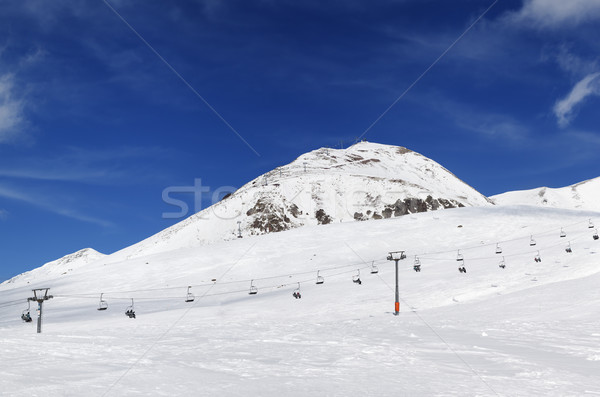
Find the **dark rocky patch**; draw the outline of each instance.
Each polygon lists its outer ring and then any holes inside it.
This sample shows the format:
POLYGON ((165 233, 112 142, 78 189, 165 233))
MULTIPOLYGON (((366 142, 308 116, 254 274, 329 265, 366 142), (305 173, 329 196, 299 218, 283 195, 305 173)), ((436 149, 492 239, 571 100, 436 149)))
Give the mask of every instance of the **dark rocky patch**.
POLYGON ((254 219, 250 226, 256 230, 263 233, 277 232, 290 229, 291 227, 289 218, 284 213, 283 208, 279 208, 268 202, 265 202, 261 199, 259 199, 253 208, 249 209, 246 213, 247 216, 254 216, 254 219))
POLYGON ((396 150, 397 154, 398 154, 402 155, 407 153, 411 153, 412 151, 406 148, 402 147, 398 147, 396 150))
POLYGON ((316 211, 315 216, 318 222, 318 224, 327 224, 331 223, 333 219, 328 215, 327 215, 323 209, 318 209, 320 210, 316 211))
POLYGON ((296 204, 292 204, 289 208, 289 212, 296 218, 299 216, 297 215, 301 215, 301 211, 299 209, 296 204))
POLYGON ((375 158, 371 159, 367 159, 360 161, 360 164, 364 164, 375 163, 380 162, 380 160, 375 158))
MULTIPOLYGON (((395 203, 386 205, 382 212, 384 218, 396 217, 408 214, 415 213, 425 212, 438 209, 442 207, 446 209, 450 208, 465 207, 462 203, 452 200, 442 199, 444 198, 433 199, 432 196, 428 196, 425 200, 414 198, 406 198, 403 200, 398 199, 395 203)), ((372 219, 379 219, 374 214, 372 219)))

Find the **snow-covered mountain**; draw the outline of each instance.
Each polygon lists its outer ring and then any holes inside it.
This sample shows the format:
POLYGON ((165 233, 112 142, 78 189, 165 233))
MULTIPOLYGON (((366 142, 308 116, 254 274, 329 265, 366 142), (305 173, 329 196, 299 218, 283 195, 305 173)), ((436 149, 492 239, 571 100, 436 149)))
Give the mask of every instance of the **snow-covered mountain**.
POLYGON ((31 278, 0 285, 0 388, 2 396, 141 396, 307 396, 431 396, 452 395, 505 396, 579 396, 600 394, 600 350, 599 346, 600 278, 600 239, 593 239, 595 229, 589 228, 589 219, 600 224, 600 213, 519 206, 486 206, 459 208, 367 222, 347 222, 313 226, 120 260, 113 254, 67 272, 31 272, 31 278), (53 298, 44 304, 43 334, 36 334, 35 304, 26 301, 32 288, 49 287, 53 298), (386 259, 388 251, 406 250, 407 258, 399 263, 400 313, 394 317, 394 264, 386 259), (19 316, 30 310, 34 322, 24 323, 19 316), (134 320, 124 314, 130 307, 138 314, 134 320), (109 308, 98 311, 100 294, 109 308), (188 290, 196 296, 194 302, 186 302, 188 290), (412 270, 418 258, 421 272, 412 270), (465 266, 468 273, 459 273, 457 266, 465 266), (457 249, 465 259, 457 263, 457 249), (249 295, 251 284, 259 293, 249 295), (496 255, 497 243, 504 251, 496 255), (317 285, 317 274, 325 281, 317 285), (300 300, 292 294, 301 290, 300 300), (532 234, 537 245, 530 246, 532 234))
POLYGON ((458 207, 492 205, 489 200, 436 162, 407 148, 364 142, 360 142, 346 149, 334 149, 322 148, 302 155, 291 163, 273 170, 251 181, 221 201, 173 226, 121 252, 119 257, 130 257, 237 238, 240 230, 243 237, 281 231, 303 226, 396 217, 402 215, 458 207))
POLYGON ((38 280, 48 278, 53 278, 60 275, 66 275, 73 271, 85 266, 106 256, 106 255, 99 252, 91 248, 86 248, 65 256, 61 258, 47 263, 42 266, 14 277, 2 283, 3 284, 11 284, 18 281, 28 283, 34 280, 38 280))
POLYGON ((600 211, 600 177, 599 177, 561 188, 551 188, 543 187, 534 189, 508 192, 490 197, 496 205, 529 205, 556 208, 581 210, 600 211))

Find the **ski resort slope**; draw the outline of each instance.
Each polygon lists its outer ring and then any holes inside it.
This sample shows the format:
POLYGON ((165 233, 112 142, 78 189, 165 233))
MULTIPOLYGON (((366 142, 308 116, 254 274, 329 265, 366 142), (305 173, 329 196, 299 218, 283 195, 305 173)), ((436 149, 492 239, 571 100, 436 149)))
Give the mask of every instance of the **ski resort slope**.
POLYGON ((485 206, 492 205, 488 199, 435 161, 403 147, 366 142, 360 142, 346 149, 321 148, 302 155, 295 160, 255 178, 224 199, 178 223, 138 243, 122 250, 118 255, 122 260, 175 249, 185 248, 222 241, 236 239, 239 234, 246 237, 313 225, 395 217, 412 213, 464 206, 485 206))
POLYGON ((7 396, 185 396, 346 396, 353 395, 386 396, 410 395, 421 396, 473 395, 478 396, 575 396, 600 394, 600 240, 593 240, 600 213, 516 206, 460 208, 373 221, 312 226, 191 248, 183 248, 125 260, 108 255, 64 274, 47 273, 36 278, 19 278, 0 286, 0 391, 7 396), (54 298, 44 304, 43 334, 35 334, 35 323, 22 323, 20 317, 32 288, 48 287, 54 298), (386 260, 388 251, 405 250, 408 258, 399 262, 400 316, 394 316, 394 263, 386 260), (123 315, 133 298, 136 320, 123 315), (96 311, 101 292, 109 310, 96 311), (188 285, 196 301, 184 303, 188 285), (412 271, 416 254, 421 262, 421 272, 412 271), (251 281, 258 290, 257 295, 248 295, 251 281), (325 283, 315 285, 318 269, 325 283), (457 271, 460 263, 468 270, 465 275, 457 271), (291 296, 299 286, 302 299, 291 296), (464 257, 464 263, 457 261, 457 249, 464 257), (359 272, 362 284, 351 281, 359 272), (372 264, 378 266, 378 274, 371 274, 372 264), (539 253, 542 262, 533 261, 539 253), (564 252, 568 244, 573 253, 564 252))
POLYGON ((600 184, 600 177, 561 188, 549 188, 545 187, 527 190, 508 192, 490 197, 495 204, 502 205, 530 205, 554 208, 595 211, 600 211, 600 184))

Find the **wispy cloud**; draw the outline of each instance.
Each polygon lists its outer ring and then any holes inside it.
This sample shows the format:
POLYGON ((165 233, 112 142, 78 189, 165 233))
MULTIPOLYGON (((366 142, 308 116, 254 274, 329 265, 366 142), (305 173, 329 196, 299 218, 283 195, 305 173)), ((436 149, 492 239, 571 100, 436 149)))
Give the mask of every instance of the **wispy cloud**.
POLYGON ((600 147, 600 137, 597 133, 593 133, 588 131, 568 131, 568 137, 577 139, 581 143, 585 144, 584 147, 588 149, 597 158, 597 151, 600 147))
POLYGON ((16 97, 15 90, 16 92, 14 75, 10 74, 6 74, 0 77, 0 143, 4 143, 12 140, 22 133, 25 125, 24 106, 23 100, 16 97))
POLYGON ((87 215, 73 209, 68 205, 62 204, 60 199, 41 194, 30 194, 4 186, 0 186, 0 197, 1 197, 26 203, 47 211, 84 222, 95 224, 105 227, 110 227, 114 225, 106 220, 87 215))
POLYGON ((471 105, 463 104, 455 100, 436 95, 423 96, 423 100, 432 104, 433 109, 453 121, 456 126, 460 128, 488 139, 502 142, 506 144, 519 144, 528 139, 531 133, 530 129, 520 121, 512 116, 501 112, 495 112, 481 108, 476 108, 471 105))
MULTIPOLYGON (((92 150, 74 147, 70 147, 62 154, 44 157, 24 158, 11 161, 5 165, 0 159, 0 176, 11 178, 39 180, 72 182, 101 185, 108 184, 113 185, 121 183, 134 184, 144 182, 148 176, 148 167, 142 167, 136 164, 139 160, 160 158, 165 159, 171 156, 168 149, 153 147, 122 147, 103 150, 92 150)), ((157 173, 153 172, 151 177, 156 178, 157 173)))
POLYGON ((525 26, 546 29, 552 29, 564 27, 572 27, 584 23, 600 19, 600 0, 525 0, 522 9, 507 15, 506 19, 510 22, 525 26))
POLYGON ((582 102, 588 97, 594 95, 600 95, 600 72, 596 72, 588 75, 574 85, 570 93, 564 98, 556 102, 553 110, 560 126, 563 127, 567 126, 571 121, 574 116, 575 107, 582 102))

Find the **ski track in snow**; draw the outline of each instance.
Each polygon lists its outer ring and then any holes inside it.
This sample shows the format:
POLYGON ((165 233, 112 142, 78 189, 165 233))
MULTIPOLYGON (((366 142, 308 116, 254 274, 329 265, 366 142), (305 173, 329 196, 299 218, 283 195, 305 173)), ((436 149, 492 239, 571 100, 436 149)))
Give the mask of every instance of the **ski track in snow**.
POLYGON ((600 213, 521 207, 459 208, 377 221, 317 226, 192 248, 181 249, 128 260, 106 256, 62 274, 49 267, 0 286, 0 303, 23 299, 23 305, 0 306, 0 394, 10 396, 184 396, 302 396, 397 395, 432 396, 574 396, 600 394, 600 255, 600 241, 594 241, 586 220, 600 217, 600 213), (32 288, 49 286, 55 298, 44 303, 43 334, 35 334, 36 323, 22 323, 19 318, 32 288), (393 317, 394 265, 384 260, 388 251, 406 249, 408 258, 400 263, 401 314, 393 317), (315 286, 316 270, 348 264, 357 266, 322 272, 326 283, 315 286), (467 275, 457 272, 456 249, 464 253, 467 275), (123 313, 134 297, 137 320, 127 318, 123 313), (187 285, 194 285, 195 303, 183 303, 187 285), (412 272, 413 255, 422 253, 422 272, 412 272), (104 292, 110 309, 96 311, 100 292, 104 292), (253 297, 246 294, 252 277, 260 292, 253 297), (377 260, 379 274, 369 274, 370 260, 377 260), (302 300, 290 296, 301 280, 302 300), (362 286, 350 281, 360 267, 362 286), (570 255, 563 250, 569 240, 574 251, 570 255), (501 242, 502 256, 494 253, 496 243, 501 242), (569 234, 565 239, 558 236, 561 226, 569 234), (212 287, 210 280, 228 273, 212 287), (529 246, 530 235, 534 235, 537 246, 529 246), (539 249, 542 263, 532 260, 539 249), (504 255, 507 269, 497 266, 504 255), (310 274, 287 277, 303 271, 310 274))

